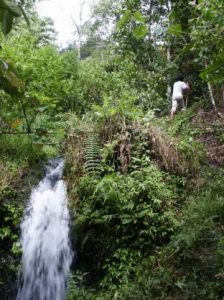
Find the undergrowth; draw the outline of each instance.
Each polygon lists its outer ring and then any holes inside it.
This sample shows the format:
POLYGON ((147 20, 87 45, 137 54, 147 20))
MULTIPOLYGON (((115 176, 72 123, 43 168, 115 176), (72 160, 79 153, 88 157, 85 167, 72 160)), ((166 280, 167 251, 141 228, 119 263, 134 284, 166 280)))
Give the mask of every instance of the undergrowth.
MULTIPOLYGON (((76 235, 77 260, 74 273, 71 278, 68 299, 149 299, 222 299, 224 291, 222 283, 224 276, 223 269, 224 245, 223 241, 224 197, 222 186, 223 170, 210 162, 206 149, 207 145, 203 145, 201 138, 207 131, 200 126, 203 118, 208 118, 208 112, 198 111, 198 105, 180 114, 171 122, 166 118, 157 119, 152 116, 140 122, 130 122, 124 130, 101 141, 101 172, 97 176, 85 175, 84 170, 79 172, 84 160, 79 160, 79 169, 71 167, 67 174, 68 178, 78 176, 75 185, 69 185, 69 193, 74 213, 73 229, 76 235)), ((77 156, 69 163, 77 165, 77 156)), ((215 128, 215 123, 211 121, 211 128, 215 128)))

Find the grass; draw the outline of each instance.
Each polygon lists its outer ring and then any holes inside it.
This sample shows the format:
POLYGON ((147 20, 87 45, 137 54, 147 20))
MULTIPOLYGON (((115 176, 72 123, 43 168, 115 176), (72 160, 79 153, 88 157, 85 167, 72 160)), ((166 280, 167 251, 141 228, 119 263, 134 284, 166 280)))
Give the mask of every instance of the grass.
POLYGON ((24 135, 26 136, 14 135, 5 135, 0 137, 0 151, 2 155, 2 157, 6 157, 17 160, 25 159, 32 156, 36 154, 33 149, 31 137, 24 135))

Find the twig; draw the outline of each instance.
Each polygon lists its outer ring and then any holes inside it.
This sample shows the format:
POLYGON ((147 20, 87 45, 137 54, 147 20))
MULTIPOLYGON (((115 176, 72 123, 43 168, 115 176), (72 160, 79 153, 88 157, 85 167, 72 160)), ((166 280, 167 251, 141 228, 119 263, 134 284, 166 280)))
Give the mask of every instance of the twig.
MULTIPOLYGON (((26 132, 0 132, 0 135, 24 135, 35 134, 39 134, 36 132, 28 132, 30 133, 26 132)), ((44 133, 44 135, 50 135, 57 134, 57 132, 48 132, 44 133)))

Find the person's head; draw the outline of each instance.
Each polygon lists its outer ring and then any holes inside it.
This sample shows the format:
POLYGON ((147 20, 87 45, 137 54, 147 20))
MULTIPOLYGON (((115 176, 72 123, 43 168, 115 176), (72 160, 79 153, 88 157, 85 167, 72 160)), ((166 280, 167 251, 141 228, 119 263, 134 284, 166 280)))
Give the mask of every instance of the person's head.
POLYGON ((179 75, 177 76, 175 81, 184 81, 184 76, 183 75, 179 75))

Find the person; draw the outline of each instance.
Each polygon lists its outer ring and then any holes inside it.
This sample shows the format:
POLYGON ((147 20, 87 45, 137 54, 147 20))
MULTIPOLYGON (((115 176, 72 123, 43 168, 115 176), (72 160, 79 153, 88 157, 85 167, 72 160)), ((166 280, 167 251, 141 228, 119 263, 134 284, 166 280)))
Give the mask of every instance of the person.
POLYGON ((189 90, 189 84, 184 82, 184 80, 183 76, 179 76, 176 80, 173 87, 172 102, 172 106, 170 114, 171 119, 172 119, 177 110, 178 107, 181 106, 183 110, 184 108, 184 92, 189 90))

